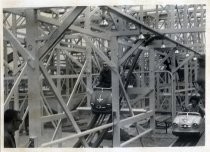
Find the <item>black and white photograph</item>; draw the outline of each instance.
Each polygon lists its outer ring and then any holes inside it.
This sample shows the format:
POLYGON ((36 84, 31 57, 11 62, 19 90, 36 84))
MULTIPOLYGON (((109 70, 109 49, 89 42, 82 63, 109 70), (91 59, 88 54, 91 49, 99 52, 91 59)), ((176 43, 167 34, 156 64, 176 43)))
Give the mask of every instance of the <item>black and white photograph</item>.
POLYGON ((197 4, 154 4, 147 5, 90 5, 35 7, 8 7, 2 8, 2 65, 3 97, 1 102, 2 110, 1 131, 3 150, 10 148, 57 148, 117 148, 122 147, 126 148, 161 147, 206 147, 206 93, 206 48, 206 29, 207 5, 203 3, 197 4))

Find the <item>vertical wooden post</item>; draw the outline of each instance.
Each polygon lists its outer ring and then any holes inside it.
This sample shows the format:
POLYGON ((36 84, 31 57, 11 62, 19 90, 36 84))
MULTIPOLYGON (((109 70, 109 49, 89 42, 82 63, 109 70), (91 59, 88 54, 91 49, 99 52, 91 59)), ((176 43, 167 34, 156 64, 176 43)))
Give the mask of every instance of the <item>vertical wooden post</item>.
POLYGON ((87 75, 87 90, 86 90, 88 94, 87 95, 87 106, 90 106, 91 93, 90 95, 92 88, 92 67, 91 52, 91 48, 89 47, 88 46, 86 56, 88 64, 87 62, 87 71, 86 69, 87 75))
MULTIPOLYGON (((56 58, 57 70, 56 74, 59 75, 61 74, 60 58, 60 54, 61 54, 59 49, 56 49, 57 57, 56 58)), ((61 93, 62 93, 61 84, 61 79, 59 78, 57 78, 57 88, 60 92, 61 93)), ((62 138, 62 124, 61 124, 58 129, 57 137, 60 138, 62 138)), ((57 109, 58 113, 61 113, 62 111, 62 109, 60 105, 59 104, 58 102, 57 105, 57 109)), ((59 142, 58 147, 62 147, 62 143, 60 143, 59 142)))
POLYGON ((143 23, 144 12, 143 11, 143 5, 140 5, 139 20, 143 23))
MULTIPOLYGON (((87 106, 90 106, 91 95, 92 89, 92 61, 91 48, 87 46, 86 54, 87 64, 87 68, 86 73, 87 71, 87 76, 86 80, 87 86, 86 90, 87 94, 87 106)), ((86 29, 90 29, 90 7, 87 7, 86 10, 85 23, 85 27, 86 29)))
POLYGON ((141 73, 142 71, 141 76, 141 87, 145 87, 146 86, 145 82, 146 84, 145 78, 146 72, 145 74, 145 69, 144 64, 145 66, 145 60, 144 55, 145 51, 143 49, 142 53, 142 57, 140 63, 141 61, 140 65, 141 63, 141 73))
MULTIPOLYGON (((14 100, 12 104, 14 104, 14 108, 15 110, 19 110, 19 98, 18 87, 16 87, 14 91, 14 100)), ((14 72, 18 67, 18 56, 17 51, 14 47, 13 50, 13 66, 14 72)), ((12 32, 15 36, 17 35, 16 32, 16 15, 14 14, 12 14, 12 32)), ((19 131, 16 131, 15 134, 16 145, 18 146, 19 144, 19 139, 18 141, 19 137, 19 131)), ((16 76, 14 79, 15 79, 18 77, 16 76)))
POLYGON ((150 93, 149 98, 149 104, 150 108, 149 106, 150 110, 154 111, 153 112, 153 115, 150 116, 150 127, 151 129, 155 129, 155 93, 154 89, 155 91, 154 85, 155 87, 155 76, 154 67, 155 63, 154 62, 155 58, 155 54, 151 51, 153 50, 150 50, 149 55, 149 87, 154 90, 150 93))
POLYGON ((189 81, 188 77, 189 73, 188 62, 184 65, 184 76, 185 88, 184 86, 185 90, 185 105, 188 105, 189 103, 188 91, 189 85, 189 81))
MULTIPOLYGON (((176 88, 176 84, 177 86, 176 81, 176 76, 173 72, 171 76, 171 80, 172 78, 171 83, 172 83, 171 85, 172 89, 171 92, 172 104, 171 102, 172 110, 171 108, 172 114, 172 119, 175 117, 176 113, 176 109, 177 105, 176 100, 176 92, 175 94, 176 88)), ((174 53, 172 53, 172 65, 173 65, 171 69, 172 69, 172 72, 176 67, 176 54, 174 53)), ((178 80, 177 81, 178 83, 178 80)))
MULTIPOLYGON (((68 96, 70 93, 70 80, 69 82, 70 78, 67 78, 66 81, 66 95, 68 96)), ((70 67, 67 56, 65 60, 67 61, 65 61, 66 63, 66 75, 69 75, 70 73, 70 72, 69 68, 70 70, 69 65, 70 67)))
MULTIPOLYGON (((183 24, 185 29, 189 28, 188 27, 188 6, 186 5, 184 5, 184 11, 183 16, 184 14, 184 20, 183 18, 184 23, 183 24)), ((188 64, 187 62, 184 66, 184 76, 185 90, 188 88, 188 64)), ((185 32, 183 35, 183 40, 184 40, 183 44, 187 44, 188 42, 187 34, 185 32)), ((185 91, 185 105, 189 104, 188 103, 188 91, 185 91)))
POLYGON ((29 59, 29 62, 33 62, 34 67, 28 66, 28 95, 29 115, 29 135, 30 137, 37 138, 37 140, 35 141, 39 142, 34 144, 35 145, 39 145, 41 134, 41 123, 40 119, 41 115, 41 98, 40 91, 39 78, 40 74, 39 67, 39 60, 38 47, 36 41, 37 36, 38 38, 39 31, 38 33, 38 28, 37 15, 36 10, 32 9, 28 9, 24 12, 26 13, 26 24, 27 48, 29 52, 33 57, 34 61, 31 60, 33 59, 29 59))
POLYGON ((158 5, 156 5, 156 9, 155 16, 156 17, 155 24, 155 29, 156 29, 160 28, 158 26, 159 22, 159 18, 158 5))
MULTIPOLYGON (((7 50, 7 41, 3 41, 4 56, 3 54, 4 58, 4 59, 7 63, 8 62, 7 59, 8 58, 7 55, 8 51, 7 50)), ((9 93, 9 87, 8 83, 9 85, 9 80, 5 80, 7 81, 4 81, 4 91, 5 99, 6 97, 9 93)), ((4 68, 4 76, 7 77, 8 75, 8 70, 9 72, 8 68, 4 68)), ((5 107, 5 109, 8 109, 8 107, 5 107)))
MULTIPOLYGON (((112 71, 112 111, 113 111, 112 115, 113 119, 113 123, 115 124, 113 130, 113 147, 120 147, 120 127, 119 123, 120 119, 120 115, 119 110, 120 112, 119 105, 119 81, 118 76, 116 72, 112 71)), ((112 37, 111 40, 111 59, 117 66, 118 68, 118 44, 117 39, 116 37, 112 37)), ((116 70, 118 70, 117 68, 116 70)))
MULTIPOLYGON (((186 5, 184 5, 183 19, 183 28, 187 30, 188 26, 188 6, 186 5)), ((183 36, 183 42, 184 40, 183 44, 187 44, 188 42, 187 37, 187 33, 184 33, 183 36)))
POLYGON ((156 91, 157 89, 156 96, 156 104, 157 108, 155 108, 159 110, 157 111, 161 110, 160 104, 161 106, 160 99, 160 92, 161 94, 160 89, 160 83, 161 85, 160 80, 160 76, 161 72, 159 73, 155 73, 156 81, 156 91))

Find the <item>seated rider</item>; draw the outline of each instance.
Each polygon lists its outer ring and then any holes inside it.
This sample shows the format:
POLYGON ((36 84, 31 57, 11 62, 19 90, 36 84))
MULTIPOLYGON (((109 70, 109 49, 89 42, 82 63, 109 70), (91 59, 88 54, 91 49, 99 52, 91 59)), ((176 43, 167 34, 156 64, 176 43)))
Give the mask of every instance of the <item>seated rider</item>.
POLYGON ((111 86, 111 71, 106 63, 103 63, 103 68, 100 73, 99 82, 100 83, 96 86, 99 87, 106 88, 110 88, 111 86))
POLYGON ((199 103, 200 99, 198 96, 192 96, 190 99, 190 103, 186 110, 184 111, 192 112, 196 112, 200 113, 202 117, 205 115, 205 111, 204 110, 200 105, 199 103))

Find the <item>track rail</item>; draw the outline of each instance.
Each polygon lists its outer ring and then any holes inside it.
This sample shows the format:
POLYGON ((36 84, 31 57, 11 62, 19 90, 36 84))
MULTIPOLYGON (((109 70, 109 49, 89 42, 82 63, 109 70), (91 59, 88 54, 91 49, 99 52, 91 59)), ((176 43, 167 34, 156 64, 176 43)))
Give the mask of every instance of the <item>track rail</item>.
MULTIPOLYGON (((95 127, 100 126, 104 124, 110 123, 111 122, 111 118, 112 118, 110 114, 93 114, 93 118, 92 116, 90 123, 88 125, 87 130, 90 129, 94 128, 95 127), (108 117, 108 119, 105 118, 108 117)), ((110 128, 106 128, 108 129, 105 129, 100 132, 92 133, 88 135, 85 136, 85 138, 88 144, 92 147, 99 147, 100 145, 103 140, 105 134, 108 130, 110 128), (95 139, 95 135, 98 134, 97 139, 95 139)), ((79 139, 75 144, 73 147, 76 148, 78 148, 82 146, 81 140, 79 139)))
POLYGON ((182 136, 184 137, 179 137, 176 141, 171 144, 170 147, 185 147, 192 146, 196 146, 200 138, 200 135, 199 137, 197 136, 182 136))

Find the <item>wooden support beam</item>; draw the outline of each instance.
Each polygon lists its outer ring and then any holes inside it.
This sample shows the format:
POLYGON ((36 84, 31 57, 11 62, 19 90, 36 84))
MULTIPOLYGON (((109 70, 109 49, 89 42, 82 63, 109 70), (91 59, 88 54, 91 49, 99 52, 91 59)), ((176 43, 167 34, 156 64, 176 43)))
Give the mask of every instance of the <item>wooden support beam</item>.
POLYGON ((57 19, 46 17, 47 16, 38 15, 37 18, 39 21, 53 25, 57 26, 61 26, 62 22, 61 24, 60 21, 57 19))
MULTIPOLYGON (((50 77, 50 76, 45 68, 41 62, 39 62, 39 65, 40 69, 42 72, 44 76, 50 85, 50 86, 56 97, 57 98, 60 105, 64 111, 67 116, 67 117, 72 124, 74 128, 77 133, 80 133, 81 131, 79 127, 74 119, 73 115, 72 114, 69 110, 68 107, 64 101, 60 93, 57 89, 53 81, 50 77)), ((84 146, 87 147, 88 147, 88 145, 85 140, 84 138, 82 139, 81 139, 84 146)))
POLYGON ((149 133, 154 130, 151 129, 148 129, 138 135, 121 144, 120 147, 123 147, 131 143, 136 140, 149 133))
POLYGON ((184 33, 188 33, 201 32, 205 32, 206 31, 205 27, 193 27, 189 28, 185 29, 186 28, 180 29, 172 29, 174 30, 170 29, 165 29, 157 30, 160 32, 164 34, 173 34, 184 33))
POLYGON ((110 11, 127 20, 133 23, 141 26, 145 29, 155 34, 160 36, 169 41, 179 46, 184 48, 197 54, 201 54, 196 51, 186 46, 185 45, 178 42, 166 36, 162 33, 161 33, 146 25, 140 21, 133 17, 122 12, 117 8, 110 6, 106 6, 110 11))
POLYGON ((102 60, 106 62, 107 65, 113 69, 111 70, 116 70, 117 68, 116 64, 114 63, 112 62, 114 61, 112 61, 99 49, 94 46, 93 41, 92 43, 89 37, 84 35, 84 38, 85 40, 90 46, 99 56, 99 58, 100 56, 102 60))
POLYGON ((172 74, 173 73, 175 72, 188 62, 190 60, 194 57, 194 54, 192 52, 189 57, 188 57, 183 61, 182 62, 182 63, 177 66, 179 67, 176 67, 176 68, 172 70, 172 74))
MULTIPOLYGON (((112 90, 112 119, 115 124, 113 127, 113 147, 119 147, 120 145, 120 127, 119 123, 120 119, 120 100, 119 95, 120 97, 119 88, 119 79, 117 73, 117 72, 112 71, 111 75, 112 85, 111 84, 112 90)), ((112 37, 111 42, 111 59, 114 64, 118 66, 119 62, 118 59, 119 51, 119 47, 117 42, 117 38, 116 37, 112 37)), ((116 71, 118 71, 118 68, 116 68, 116 71)))
POLYGON ((161 65, 170 57, 171 57, 173 52, 171 51, 160 61, 162 62, 158 63, 155 65, 157 68, 158 69, 160 65, 161 65))
POLYGON ((15 14, 21 16, 25 16, 24 8, 23 10, 22 8, 20 9, 14 8, 16 9, 12 8, 5 8, 7 9, 3 9, 4 14, 6 11, 6 13, 10 13, 15 14))
MULTIPOLYGON (((58 113, 60 114, 55 114, 44 116, 41 117, 41 121, 44 122, 48 122, 56 120, 58 120, 62 119, 67 118, 65 113, 58 113)), ((72 111, 72 113, 73 113, 73 112, 72 111)), ((55 125, 55 127, 56 127, 56 126, 55 125)))
POLYGON ((75 64, 81 68, 84 66, 78 61, 78 60, 74 58, 75 57, 70 54, 69 55, 69 51, 68 53, 65 49, 64 51, 67 57, 71 59, 71 61, 75 63, 75 64))
POLYGON ((27 65, 27 62, 26 62, 20 74, 15 81, 15 82, 11 90, 4 103, 4 107, 6 107, 4 109, 6 110, 10 101, 15 90, 19 84, 22 79, 22 78, 26 71, 28 63, 27 65))
POLYGON ((30 60, 34 60, 34 59, 31 54, 30 54, 28 50, 27 50, 23 47, 15 36, 4 26, 3 28, 4 36, 8 41, 9 39, 9 41, 13 47, 17 49, 18 53, 22 54, 21 55, 25 60, 26 61, 30 60))
POLYGON ((13 69, 4 59, 4 66, 6 67, 11 71, 13 71, 13 69))
POLYGON ((28 121, 25 119, 29 111, 29 109, 28 105, 24 113, 22 118, 22 122, 19 127, 19 131, 21 129, 25 121, 28 121))
MULTIPOLYGON (((42 144, 41 147, 45 147, 57 144, 63 142, 64 142, 71 139, 76 138, 82 137, 91 133, 96 132, 100 130, 102 130, 113 126, 113 123, 109 123, 98 127, 96 127, 92 129, 87 130, 77 134, 68 136, 61 139, 59 139, 46 143, 42 144)), ((130 123, 134 123, 145 118, 147 118, 147 116, 149 116, 153 114, 153 112, 151 111, 147 111, 147 112, 143 114, 139 114, 134 117, 130 117, 122 120, 119 122, 121 126, 123 126, 129 122, 130 123)), ((143 135, 141 134, 139 135, 137 135, 139 136, 135 138, 139 138, 143 135)), ((119 145, 122 146, 124 145, 119 145)))
POLYGON ((35 138, 33 137, 37 138, 37 143, 34 143, 35 146, 39 146, 41 144, 40 140, 41 134, 41 119, 40 121, 41 113, 41 104, 40 85, 39 80, 40 74, 38 62, 39 61, 38 56, 39 56, 38 51, 38 45, 36 41, 36 39, 39 35, 38 28, 38 23, 36 19, 37 11, 38 10, 32 9, 27 9, 25 10, 26 18, 26 29, 27 45, 28 53, 29 51, 32 57, 33 55, 34 60, 32 63, 34 67, 35 68, 28 66, 27 72, 28 78, 28 97, 29 117, 29 136, 35 138))
MULTIPOLYGON (((85 61, 85 62, 80 73, 76 82, 70 95, 66 105, 67 107, 71 104, 73 97, 74 94, 79 84, 79 83, 81 80, 83 74, 87 65, 87 61, 85 61)), ((57 132, 58 129, 61 123, 61 120, 63 119, 60 119, 56 128, 56 131, 54 132, 52 140, 54 140, 56 136, 57 132)))
POLYGON ((71 52, 84 53, 85 53, 86 50, 84 49, 76 48, 72 48, 60 46, 58 46, 54 47, 62 50, 65 50, 71 52))
POLYGON ((153 89, 148 87, 142 87, 144 88, 140 87, 135 87, 133 88, 129 88, 128 87, 127 92, 130 96, 130 94, 134 94, 142 96, 145 96, 149 94, 153 89))
MULTIPOLYGON (((140 46, 141 45, 144 43, 144 41, 143 43, 140 39, 136 44, 133 44, 132 48, 129 49, 124 56, 120 59, 119 63, 120 65, 126 61, 124 60, 128 60, 126 59, 133 54, 136 50, 136 49, 140 48, 138 49, 141 49, 140 46)), ((143 49, 145 49, 144 46, 143 49)))
MULTIPOLYGON (((106 31, 103 33, 90 30, 92 29, 82 28, 78 26, 72 25, 68 28, 68 29, 73 31, 89 35, 89 36, 102 38, 103 39, 110 40, 110 38, 111 32, 106 31)), ((38 18, 39 21, 50 24, 60 27, 63 24, 58 21, 59 20, 53 19, 39 15, 38 18)), ((93 27, 95 27, 94 25, 93 27)))
POLYGON ((148 64, 149 68, 149 86, 151 89, 152 90, 149 95, 149 108, 152 112, 153 113, 150 117, 150 127, 151 129, 155 129, 155 73, 154 68, 155 64, 154 60, 155 62, 155 53, 151 51, 149 53, 149 66, 148 64))
POLYGON ((106 33, 98 32, 93 31, 89 29, 85 29, 77 26, 72 25, 69 29, 73 31, 74 31, 84 34, 94 37, 96 37, 107 40, 110 40, 111 32, 106 31, 106 33))
POLYGON ((60 41, 63 36, 63 35, 65 32, 73 23, 80 14, 86 7, 84 6, 77 6, 79 7, 75 7, 68 16, 58 28, 53 32, 49 38, 49 40, 44 44, 46 45, 42 46, 39 50, 40 58, 41 60, 47 53, 49 51, 60 41))
POLYGON ((59 139, 46 143, 42 144, 41 147, 45 147, 57 144, 63 142, 64 142, 71 139, 75 138, 79 138, 94 132, 100 131, 104 129, 109 128, 113 126, 113 123, 110 123, 103 125, 95 128, 84 131, 80 133, 68 136, 61 139, 59 139))

